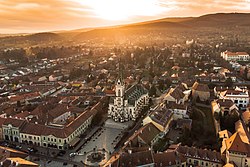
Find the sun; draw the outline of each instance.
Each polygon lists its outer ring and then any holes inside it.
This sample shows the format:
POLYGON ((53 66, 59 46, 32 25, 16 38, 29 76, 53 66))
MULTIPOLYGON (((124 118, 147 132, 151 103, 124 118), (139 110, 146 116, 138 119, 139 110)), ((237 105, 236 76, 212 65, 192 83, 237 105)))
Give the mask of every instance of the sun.
POLYGON ((92 12, 94 15, 96 17, 107 20, 127 20, 130 18, 138 16, 153 16, 158 14, 164 11, 164 8, 160 6, 159 0, 77 0, 81 5, 89 7, 92 12))

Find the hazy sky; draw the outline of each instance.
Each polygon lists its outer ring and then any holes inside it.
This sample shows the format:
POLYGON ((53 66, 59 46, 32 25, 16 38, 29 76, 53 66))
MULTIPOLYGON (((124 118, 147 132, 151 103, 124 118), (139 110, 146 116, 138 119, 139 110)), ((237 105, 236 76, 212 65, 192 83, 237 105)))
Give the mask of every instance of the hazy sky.
POLYGON ((166 17, 198 16, 209 13, 228 12, 250 12, 250 0, 171 0, 0 0, 0 33, 27 33, 45 31, 63 30, 102 26, 128 23, 148 20, 166 17))

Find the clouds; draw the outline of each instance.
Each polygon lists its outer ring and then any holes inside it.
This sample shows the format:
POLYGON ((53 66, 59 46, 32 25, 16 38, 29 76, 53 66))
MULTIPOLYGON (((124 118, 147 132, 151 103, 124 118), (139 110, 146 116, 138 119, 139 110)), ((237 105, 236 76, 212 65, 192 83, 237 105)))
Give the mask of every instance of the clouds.
POLYGON ((115 1, 109 0, 44 0, 40 1, 36 0, 0 0, 0 33, 9 33, 30 32, 49 31, 54 30, 73 29, 77 28, 98 26, 115 24, 119 24, 131 22, 142 21, 150 19, 154 19, 163 17, 182 16, 196 16, 208 13, 223 12, 250 12, 250 0, 171 0, 115 0, 120 2, 117 5, 124 7, 119 10, 115 6, 113 9, 113 13, 108 10, 113 8, 112 5, 115 1), (125 18, 120 18, 125 20, 114 21, 112 20, 107 20, 100 18, 100 15, 105 15, 109 11, 108 18, 111 15, 124 16, 124 13, 129 11, 129 15, 127 14, 125 18), (108 2, 111 3, 107 6, 111 8, 104 9, 108 2), (92 3, 96 3, 101 5, 96 5, 92 3))

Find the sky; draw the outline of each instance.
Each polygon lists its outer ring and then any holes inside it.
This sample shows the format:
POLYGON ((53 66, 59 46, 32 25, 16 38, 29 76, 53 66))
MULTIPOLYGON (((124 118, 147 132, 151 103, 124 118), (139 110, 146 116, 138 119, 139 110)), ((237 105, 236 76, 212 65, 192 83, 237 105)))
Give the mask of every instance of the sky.
POLYGON ((69 30, 82 28, 106 26, 132 23, 168 17, 176 17, 199 16, 211 13, 224 13, 239 12, 250 13, 250 0, 172 0, 0 0, 0 34, 21 33, 28 33, 63 30, 69 30))

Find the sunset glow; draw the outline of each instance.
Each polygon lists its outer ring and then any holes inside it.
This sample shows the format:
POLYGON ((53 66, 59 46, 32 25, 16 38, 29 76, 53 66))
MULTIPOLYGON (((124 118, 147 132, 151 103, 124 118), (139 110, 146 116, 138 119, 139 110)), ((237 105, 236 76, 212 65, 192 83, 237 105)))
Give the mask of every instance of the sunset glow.
POLYGON ((196 0, 191 1, 185 0, 44 0, 40 1, 34 0, 0 0, 0 20, 1 24, 0 29, 0 33, 21 33, 46 31, 69 30, 90 27, 99 27, 132 23, 169 17, 178 17, 199 16, 210 13, 235 12, 250 12, 250 0, 244 0, 196 0))
POLYGON ((86 0, 84 1, 78 0, 79 3, 83 5, 89 6, 95 16, 103 19, 112 20, 124 20, 138 16, 154 16, 159 14, 167 10, 167 8, 162 7, 158 1, 159 0, 146 0, 148 1, 142 0, 125 0, 127 1, 121 0, 86 0))

